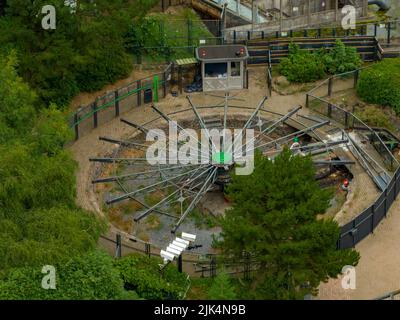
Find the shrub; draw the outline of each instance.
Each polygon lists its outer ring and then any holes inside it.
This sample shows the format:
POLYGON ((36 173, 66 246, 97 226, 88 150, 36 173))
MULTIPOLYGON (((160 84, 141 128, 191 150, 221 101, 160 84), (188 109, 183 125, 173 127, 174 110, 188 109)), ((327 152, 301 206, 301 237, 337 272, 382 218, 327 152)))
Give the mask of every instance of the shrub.
POLYGON ((384 111, 376 107, 372 106, 368 106, 356 111, 355 114, 358 117, 363 121, 370 126, 375 127, 382 127, 391 130, 395 129, 395 127, 391 121, 389 116, 388 115, 384 113, 384 111))
POLYGON ((5 300, 30 299, 35 300, 39 299, 46 300, 89 300, 100 299, 104 300, 113 299, 136 299, 138 298, 135 292, 123 290, 123 282, 118 272, 113 265, 113 259, 105 253, 100 251, 94 251, 82 256, 72 258, 66 263, 62 263, 55 265, 56 279, 56 290, 46 290, 42 289, 41 283, 45 274, 41 272, 42 266, 34 267, 24 267, 11 270, 3 279, 0 279, 0 299, 5 300))
POLYGON ((336 42, 335 47, 328 51, 324 49, 319 52, 322 57, 322 61, 325 66, 327 73, 332 74, 338 74, 348 72, 356 69, 360 67, 362 63, 361 57, 360 56, 355 48, 347 46, 345 46, 341 40, 337 39, 336 42))
POLYGON ((357 87, 357 92, 360 98, 366 102, 380 105, 391 106, 399 115, 400 111, 400 59, 388 59, 390 60, 385 60, 376 64, 370 68, 362 71, 357 87))
POLYGON ((161 274, 159 263, 161 263, 160 259, 137 254, 133 254, 116 261, 116 267, 119 271, 124 282, 125 289, 136 291, 139 296, 146 299, 178 299, 182 298, 186 287, 186 277, 183 273, 179 273, 175 266, 169 265, 165 268, 161 274))
POLYGON ((280 73, 288 78, 288 80, 292 82, 300 82, 302 83, 315 81, 324 77, 326 73, 331 74, 336 74, 343 73, 354 70, 360 67, 362 63, 361 59, 355 48, 345 46, 340 40, 337 40, 334 48, 329 50, 325 49, 321 49, 316 53, 311 53, 305 50, 300 50, 298 44, 289 44, 289 57, 281 60, 280 67, 280 73))
POLYGON ((315 81, 320 79, 325 76, 324 66, 321 59, 320 55, 300 50, 297 44, 289 44, 289 54, 288 58, 282 59, 280 65, 280 73, 285 76, 286 76, 289 81, 294 82, 300 82, 302 83, 315 81))

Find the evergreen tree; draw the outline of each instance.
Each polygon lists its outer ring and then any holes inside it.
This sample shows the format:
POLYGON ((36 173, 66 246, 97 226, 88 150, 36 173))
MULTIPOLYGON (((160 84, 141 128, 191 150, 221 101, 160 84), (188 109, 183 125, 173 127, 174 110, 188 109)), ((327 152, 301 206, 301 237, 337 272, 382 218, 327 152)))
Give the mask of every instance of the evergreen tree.
POLYGON ((232 285, 231 280, 229 276, 226 272, 225 270, 221 270, 220 272, 215 278, 208 292, 208 298, 212 300, 235 300, 237 297, 235 290, 235 287, 232 285))
POLYGON ((359 257, 355 250, 337 250, 336 245, 339 235, 339 226, 331 219, 317 219, 317 215, 326 212, 332 193, 321 188, 315 180, 315 171, 310 157, 294 156, 286 149, 272 161, 257 152, 255 156, 255 170, 250 176, 234 176, 231 184, 228 188, 228 193, 233 202, 233 208, 227 211, 222 223, 222 236, 219 243, 226 256, 237 261, 241 259, 243 251, 253 254, 258 263, 258 269, 255 277, 249 285, 249 290, 244 290, 244 297, 260 299, 286 299, 303 298, 306 293, 315 293, 319 283, 339 274, 343 266, 357 264, 359 257))

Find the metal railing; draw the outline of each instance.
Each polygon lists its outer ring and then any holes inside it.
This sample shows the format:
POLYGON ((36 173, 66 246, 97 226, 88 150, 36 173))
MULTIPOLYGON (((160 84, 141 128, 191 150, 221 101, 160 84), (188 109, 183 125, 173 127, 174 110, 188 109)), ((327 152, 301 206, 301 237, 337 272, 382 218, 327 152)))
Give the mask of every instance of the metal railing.
POLYGON ((356 130, 358 129, 370 132, 370 141, 382 158, 386 166, 394 173, 384 190, 372 204, 354 219, 345 225, 341 227, 340 238, 337 244, 338 249, 343 249, 353 247, 359 242, 373 232, 383 218, 387 216, 388 211, 400 192, 400 170, 399 163, 377 133, 360 119, 352 113, 330 102, 326 97, 330 97, 335 91, 334 83, 336 79, 350 78, 353 77, 353 81, 347 81, 347 86, 340 85, 338 91, 355 88, 360 74, 364 68, 342 74, 334 76, 324 81, 306 94, 306 106, 312 110, 325 116, 333 120, 345 129, 356 130))
POLYGON ((69 124, 75 133, 75 140, 88 133, 100 125, 108 122, 131 109, 142 105, 146 103, 145 93, 151 93, 152 99, 157 99, 157 96, 161 98, 165 98, 169 89, 172 75, 172 66, 171 64, 165 68, 163 72, 155 74, 146 78, 134 81, 118 89, 98 98, 93 102, 76 110, 69 118, 69 124), (159 96, 158 92, 162 93, 159 96))

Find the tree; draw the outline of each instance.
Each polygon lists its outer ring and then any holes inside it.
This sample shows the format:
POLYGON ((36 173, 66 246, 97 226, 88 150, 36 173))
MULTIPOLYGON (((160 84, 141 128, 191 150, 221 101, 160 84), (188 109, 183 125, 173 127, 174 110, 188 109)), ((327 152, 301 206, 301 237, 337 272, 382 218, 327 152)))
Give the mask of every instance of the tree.
POLYGON ((9 1, 6 10, 6 14, 0 18, 0 53, 7 53, 12 49, 17 50, 20 63, 18 72, 30 86, 37 91, 40 99, 47 104, 54 102, 60 107, 66 106, 73 96, 84 90, 92 91, 101 89, 105 84, 112 83, 128 74, 132 66, 130 59, 124 47, 124 37, 134 17, 143 17, 159 0, 99 0, 95 1, 89 0, 76 1, 77 7, 72 9, 64 4, 65 0, 55 0, 50 3, 56 7, 57 19, 56 30, 44 30, 40 24, 43 16, 40 12, 42 7, 49 3, 44 0, 33 1, 9 1))
POLYGON ((94 251, 79 257, 75 257, 66 263, 62 263, 54 265, 56 274, 56 289, 43 289, 41 285, 43 277, 47 274, 42 273, 42 266, 34 267, 27 267, 14 269, 7 274, 7 276, 0 280, 0 300, 39 300, 62 300, 66 299, 71 300, 88 300, 99 299, 103 300, 116 299, 138 299, 136 293, 132 291, 128 291, 123 288, 123 282, 118 272, 113 265, 113 258, 101 251, 94 251))
POLYGON ((0 134, 0 143, 3 143, 13 138, 17 135, 22 135, 27 133, 33 123, 35 112, 34 105, 36 101, 36 95, 22 79, 17 74, 16 68, 18 64, 17 56, 15 51, 11 51, 9 55, 5 56, 0 55, 0 134))
POLYGON ((175 266, 169 265, 161 272, 159 265, 162 262, 160 258, 149 257, 139 254, 132 254, 116 261, 115 265, 119 271, 124 282, 124 287, 128 290, 134 290, 141 298, 148 299, 182 299, 187 285, 185 274, 179 272, 175 266))
POLYGON ((75 209, 59 207, 54 207, 50 209, 39 209, 12 215, 8 214, 8 217, 0 219, 0 255, 2 258, 0 261, 0 269, 7 270, 13 268, 29 266, 39 266, 47 264, 55 264, 67 261, 75 256, 81 255, 95 248, 100 234, 104 229, 104 225, 91 214, 79 209, 75 209))
POLYGON ((221 239, 219 245, 227 258, 240 260, 244 251, 253 254, 259 265, 255 279, 249 285, 249 290, 243 290, 245 298, 277 299, 302 298, 308 293, 315 293, 319 283, 339 274, 343 266, 357 264, 359 257, 355 250, 336 250, 336 243, 339 237, 339 226, 331 219, 317 219, 317 215, 326 212, 332 192, 320 188, 314 178, 315 172, 310 157, 294 156, 286 149, 272 161, 257 152, 255 156, 255 170, 250 176, 233 176, 231 185, 228 186, 228 193, 233 202, 233 208, 227 211, 222 223, 221 239))
POLYGON ((221 270, 214 280, 208 292, 208 298, 212 300, 235 300, 237 297, 235 290, 235 287, 232 285, 231 280, 229 276, 226 272, 225 270, 221 270))

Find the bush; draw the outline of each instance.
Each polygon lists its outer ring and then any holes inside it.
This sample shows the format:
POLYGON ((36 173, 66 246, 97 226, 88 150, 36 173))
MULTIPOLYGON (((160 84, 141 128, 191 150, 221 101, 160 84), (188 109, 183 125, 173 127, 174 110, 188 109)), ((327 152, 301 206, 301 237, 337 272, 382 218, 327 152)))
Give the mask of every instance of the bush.
POLYGON ((396 129, 395 128, 395 127, 391 121, 390 117, 382 110, 376 107, 372 106, 367 106, 369 107, 365 107, 360 110, 356 110, 355 115, 361 119, 363 121, 370 126, 375 127, 379 127, 386 128, 390 130, 396 129))
POLYGON ((320 79, 325 76, 324 66, 321 59, 320 55, 300 50, 297 44, 289 44, 289 54, 288 58, 282 59, 280 65, 280 73, 285 76, 291 82, 300 82, 302 83, 315 81, 320 79))
POLYGON ((113 258, 100 251, 94 251, 80 257, 76 257, 65 263, 55 265, 56 281, 56 289, 52 289, 46 290, 42 288, 41 283, 43 278, 46 274, 41 272, 42 266, 34 267, 26 267, 11 270, 4 278, 0 280, 0 299, 5 300, 27 299, 62 300, 89 300, 100 299, 104 300, 109 299, 138 299, 135 292, 123 290, 123 282, 113 264, 113 258))
POLYGON ((393 107, 397 114, 400 114, 400 58, 392 59, 385 60, 376 64, 370 68, 362 71, 357 87, 357 92, 360 98, 366 102, 376 104, 393 107))
POLYGON ((300 50, 298 44, 289 44, 289 57, 281 60, 280 67, 280 73, 285 76, 291 82, 300 82, 302 83, 315 81, 321 79, 327 74, 339 74, 354 70, 360 67, 362 63, 361 59, 355 48, 347 47, 339 40, 337 39, 335 47, 329 50, 325 49, 322 49, 315 53, 311 53, 305 50, 300 50))
POLYGON ((182 299, 186 286, 186 278, 185 274, 179 272, 175 266, 169 265, 163 270, 163 275, 161 275, 159 264, 161 261, 160 259, 137 254, 133 254, 116 261, 116 268, 118 269, 125 284, 125 289, 136 291, 139 296, 146 299, 182 299))
POLYGON ((335 47, 328 51, 324 49, 319 52, 322 57, 322 61, 325 66, 326 72, 330 74, 338 74, 348 72, 356 69, 360 67, 362 63, 361 57, 360 56, 355 48, 344 45, 342 41, 338 39, 336 43, 335 47))

